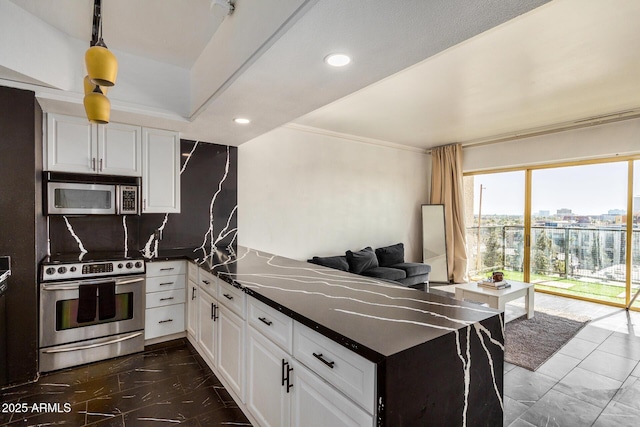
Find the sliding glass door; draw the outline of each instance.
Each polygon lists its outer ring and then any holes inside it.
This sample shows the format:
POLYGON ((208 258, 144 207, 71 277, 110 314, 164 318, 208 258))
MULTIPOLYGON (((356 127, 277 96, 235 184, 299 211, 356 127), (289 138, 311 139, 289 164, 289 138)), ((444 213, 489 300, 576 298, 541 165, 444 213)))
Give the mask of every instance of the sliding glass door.
MULTIPOLYGON (((465 201, 467 232, 467 249, 469 276, 472 281, 489 276, 492 271, 501 270, 507 279, 530 282, 536 284, 536 290, 625 307, 640 288, 640 160, 628 158, 623 160, 578 163, 567 165, 533 167, 517 170, 465 175, 465 201)), ((633 304, 633 308, 640 309, 640 294, 633 304)))
POLYGON ((531 170, 531 216, 529 281, 536 284, 536 289, 593 300, 624 304, 626 299, 626 228, 628 161, 531 170))

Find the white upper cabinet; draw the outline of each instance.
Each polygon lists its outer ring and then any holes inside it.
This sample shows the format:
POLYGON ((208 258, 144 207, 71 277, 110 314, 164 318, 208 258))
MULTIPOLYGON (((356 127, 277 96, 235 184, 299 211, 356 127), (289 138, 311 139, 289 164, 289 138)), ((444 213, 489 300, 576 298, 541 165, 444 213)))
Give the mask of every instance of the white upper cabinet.
POLYGON ((141 127, 124 124, 112 123, 108 123, 110 124, 98 126, 98 172, 111 175, 142 176, 142 172, 141 127))
POLYGON ((137 176, 142 176, 141 143, 141 127, 123 124, 112 123, 105 125, 97 125, 89 123, 86 118, 67 116, 47 113, 45 152, 45 170, 77 173, 137 176))
POLYGON ((180 213, 180 142, 179 133, 171 131, 143 128, 142 131, 143 135, 142 154, 143 161, 142 198, 143 202, 142 213, 180 213))

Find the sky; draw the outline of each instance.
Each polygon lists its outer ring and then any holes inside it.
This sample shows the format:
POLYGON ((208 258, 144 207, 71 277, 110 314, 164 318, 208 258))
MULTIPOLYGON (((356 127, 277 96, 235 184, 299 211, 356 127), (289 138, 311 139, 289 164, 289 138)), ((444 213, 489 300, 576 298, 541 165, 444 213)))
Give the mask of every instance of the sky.
MULTIPOLYGON (((567 208, 577 215, 596 215, 605 214, 612 209, 626 209, 627 199, 627 162, 622 162, 533 170, 532 175, 532 213, 536 214, 543 209, 554 215, 559 208, 567 208)), ((482 185, 482 215, 500 214, 519 215, 524 214, 524 195, 525 175, 524 171, 474 175, 474 215, 478 215, 480 185, 482 185)), ((640 161, 635 161, 634 195, 640 195, 640 161)))

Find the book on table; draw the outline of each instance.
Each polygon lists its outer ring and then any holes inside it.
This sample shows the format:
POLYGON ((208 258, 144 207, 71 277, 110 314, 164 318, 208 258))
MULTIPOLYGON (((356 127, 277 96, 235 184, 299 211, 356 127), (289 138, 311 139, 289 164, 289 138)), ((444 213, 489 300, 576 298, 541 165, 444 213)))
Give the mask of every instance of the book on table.
POLYGON ((478 286, 480 286, 488 289, 499 290, 509 288, 512 286, 507 282, 505 281, 496 282, 482 281, 483 282, 478 282, 478 286))

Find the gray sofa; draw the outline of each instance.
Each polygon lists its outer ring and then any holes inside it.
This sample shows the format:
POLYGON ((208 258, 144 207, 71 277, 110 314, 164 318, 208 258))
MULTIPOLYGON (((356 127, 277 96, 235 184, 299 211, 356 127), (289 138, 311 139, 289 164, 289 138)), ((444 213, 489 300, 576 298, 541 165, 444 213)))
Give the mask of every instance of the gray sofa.
POLYGON ((348 250, 344 256, 318 257, 314 255, 308 262, 323 266, 379 279, 397 282, 402 285, 427 290, 429 274, 432 266, 421 263, 404 263, 404 246, 402 242, 394 245, 379 248, 374 251, 370 246, 356 252, 348 250))

